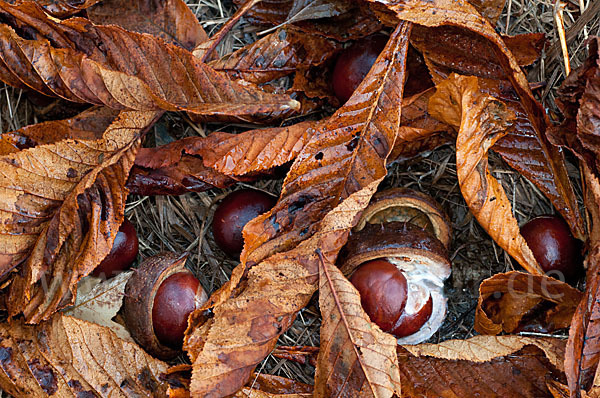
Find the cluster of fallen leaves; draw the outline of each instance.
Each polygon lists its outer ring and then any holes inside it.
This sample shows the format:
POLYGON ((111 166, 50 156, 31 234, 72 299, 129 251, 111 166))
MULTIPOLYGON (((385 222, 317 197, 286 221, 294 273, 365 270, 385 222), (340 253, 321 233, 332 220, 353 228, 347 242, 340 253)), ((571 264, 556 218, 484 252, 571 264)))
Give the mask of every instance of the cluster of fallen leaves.
POLYGON ((560 102, 566 120, 553 126, 521 70, 538 58, 545 39, 537 34, 502 37, 493 29, 504 1, 418 0, 291 0, 237 1, 240 10, 210 39, 182 0, 0 1, 0 79, 9 85, 92 106, 74 118, 29 126, 0 136, 0 276, 4 282, 0 297, 9 319, 0 325, 0 387, 14 396, 185 396, 212 397, 395 396, 599 396, 600 324, 600 156, 600 77, 598 39, 590 41, 590 59, 563 83, 560 102), (455 143, 458 183, 469 209, 489 235, 527 271, 499 274, 481 283, 475 328, 481 335, 470 339, 403 347, 373 324, 360 306, 360 298, 334 261, 393 160, 407 158, 448 143, 455 143), (83 288, 80 282, 106 257, 123 216, 128 192, 152 195, 208 190, 268 176, 289 166, 277 206, 245 226, 245 248, 230 281, 214 293, 204 308, 191 315, 184 348, 192 364, 172 367, 145 354, 113 320, 126 277, 83 288), (588 247, 586 292, 544 275, 521 235, 504 188, 488 169, 488 151, 493 150, 544 193, 588 247), (300 347, 283 355, 316 363, 315 386, 253 373, 317 290, 322 319, 320 350, 300 347), (346 43, 384 29, 393 33, 372 69, 347 103, 338 104, 329 85, 332 61, 346 43), (165 111, 180 111, 199 121, 237 121, 266 126, 236 134, 218 132, 180 140, 158 148, 141 148, 145 133, 165 111), (269 29, 258 41, 219 59, 214 50, 241 17, 269 29), (586 230, 567 173, 562 146, 580 159, 590 223, 586 230), (569 340, 496 335, 527 330, 550 332, 570 326, 569 340), (312 115, 326 105, 339 108, 330 116, 316 121, 312 115), (289 75, 289 86, 278 84, 289 75))

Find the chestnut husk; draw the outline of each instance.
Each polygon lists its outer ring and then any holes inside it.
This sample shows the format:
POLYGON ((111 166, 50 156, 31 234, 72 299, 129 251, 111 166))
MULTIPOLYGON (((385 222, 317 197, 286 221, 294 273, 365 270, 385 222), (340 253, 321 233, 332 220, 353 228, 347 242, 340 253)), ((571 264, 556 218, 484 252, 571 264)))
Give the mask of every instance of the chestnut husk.
MULTIPOLYGON (((178 254, 170 252, 163 252, 144 260, 136 270, 129 280, 125 288, 125 295, 121 312, 126 326, 137 343, 153 356, 163 360, 170 360, 182 352, 171 348, 160 343, 154 332, 152 317, 152 311, 156 294, 159 287, 169 276, 178 273, 192 273, 185 266, 187 254, 178 254)), ((202 298, 197 305, 201 305, 207 298, 206 292, 202 289, 202 298)))
POLYGON ((415 288, 427 289, 432 302, 432 312, 430 317, 417 333, 401 337, 397 339, 398 344, 418 344, 430 338, 439 328, 445 317, 447 305, 447 301, 443 293, 444 281, 450 276, 451 266, 444 244, 431 234, 419 227, 410 223, 402 222, 385 222, 381 224, 366 224, 362 230, 352 233, 346 245, 340 254, 339 264, 342 271, 347 275, 351 274, 357 267, 368 261, 379 259, 385 259, 398 267, 405 275, 409 284, 409 290, 412 283, 415 288))
POLYGON ((433 235, 442 242, 445 247, 449 248, 451 241, 452 231, 448 217, 439 204, 430 196, 421 192, 408 188, 393 188, 376 193, 368 206, 362 214, 360 219, 355 228, 355 232, 361 230, 368 224, 379 224, 383 222, 409 222, 420 227, 433 235))

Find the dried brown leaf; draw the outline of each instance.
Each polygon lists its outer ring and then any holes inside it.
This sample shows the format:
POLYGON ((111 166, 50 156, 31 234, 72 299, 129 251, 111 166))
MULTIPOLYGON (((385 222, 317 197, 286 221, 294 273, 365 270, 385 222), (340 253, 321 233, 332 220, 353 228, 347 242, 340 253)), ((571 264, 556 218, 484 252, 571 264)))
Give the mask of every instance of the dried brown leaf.
POLYGON ((435 117, 453 126, 460 126, 456 144, 457 172, 461 191, 469 208, 480 224, 493 239, 529 272, 535 274, 544 274, 519 231, 518 224, 511 211, 511 205, 501 185, 489 170, 487 153, 497 140, 505 134, 514 116, 505 104, 485 94, 479 87, 477 78, 454 75, 438 85, 436 93, 430 99, 429 112, 435 117))
POLYGON ((496 79, 505 79, 510 82, 509 86, 515 93, 508 93, 510 98, 498 97, 518 114, 518 127, 527 126, 524 131, 513 130, 493 148, 500 152, 508 163, 532 181, 550 200, 567 221, 576 237, 583 238, 585 232, 572 186, 567 173, 563 153, 547 140, 546 131, 549 121, 543 107, 534 97, 524 74, 520 67, 520 62, 529 62, 539 39, 534 36, 506 42, 482 16, 470 5, 464 1, 436 0, 425 3, 419 0, 369 0, 373 7, 380 10, 379 16, 393 25, 396 18, 410 21, 423 26, 415 28, 415 38, 422 37, 421 42, 437 48, 425 55, 430 71, 435 74, 441 68, 444 73, 454 72, 496 79), (515 56, 510 50, 515 50, 519 55, 515 56))
POLYGON ((250 121, 263 121, 284 115, 299 107, 298 103, 285 95, 269 94, 254 87, 238 85, 200 61, 188 51, 152 36, 126 31, 116 26, 95 26, 85 19, 73 18, 61 23, 49 18, 35 4, 29 3, 15 7, 2 2, 0 6, 0 15, 13 22, 11 26, 0 23, 0 59, 4 60, 0 77, 9 76, 7 83, 17 80, 46 95, 57 96, 76 102, 84 102, 106 106, 116 109, 153 110, 184 110, 216 119, 232 119, 250 121), (20 37, 24 29, 35 31, 34 40, 20 37))
POLYGON ((183 0, 140 0, 136 1, 120 0, 104 0, 87 10, 88 18, 96 25, 118 25, 127 30, 140 33, 147 33, 188 50, 192 50, 197 46, 209 39, 197 18, 183 0))
POLYGON ((526 331, 550 333, 555 330, 569 327, 573 314, 583 295, 580 291, 563 282, 544 275, 534 275, 513 271, 507 273, 497 274, 483 281, 479 288, 479 299, 476 312, 475 329, 481 334, 497 334, 501 332, 511 333, 526 331))
POLYGON ((164 397, 168 386, 160 380, 160 374, 166 370, 167 364, 153 358, 132 342, 122 340, 109 329, 98 325, 61 314, 57 314, 48 321, 34 326, 26 325, 20 320, 0 325, 0 350, 3 359, 0 363, 0 387, 6 392, 16 397, 81 397, 85 396, 164 397))
POLYGON ((302 32, 291 27, 278 29, 278 30, 224 57, 208 64, 216 70, 227 73, 233 79, 242 79, 257 84, 264 83, 293 73, 300 69, 321 65, 326 60, 331 57, 337 50, 342 49, 340 45, 321 36, 302 32))
POLYGON ((92 276, 85 277, 78 283, 77 296, 73 305, 63 311, 64 314, 102 326, 109 328, 121 339, 133 342, 133 340, 127 329, 122 325, 112 320, 117 314, 121 307, 123 302, 125 286, 134 271, 123 272, 112 278, 105 280, 92 276))
POLYGON ((538 339, 516 336, 476 336, 467 340, 451 340, 438 344, 426 344, 414 346, 404 346, 397 348, 402 378, 402 394, 407 397, 434 397, 463 398, 488 396, 515 397, 545 397, 550 395, 546 381, 565 381, 561 362, 564 351, 564 340, 545 338, 538 339))
POLYGON ((315 382, 315 395, 326 397, 354 396, 369 397, 392 397, 395 393, 400 395, 400 376, 395 351, 397 344, 393 336, 385 333, 371 321, 362 308, 359 293, 336 266, 322 259, 319 269, 319 304, 323 320, 320 337, 321 344, 317 364, 315 382))
POLYGON ((143 130, 153 123, 158 115, 154 112, 133 112, 121 113, 100 138, 88 140, 76 139, 65 139, 52 144, 41 145, 0 157, 3 167, 0 176, 0 215, 3 221, 0 230, 0 268, 4 275, 19 264, 20 272, 12 276, 8 298, 8 306, 11 316, 23 312, 28 322, 37 322, 49 318, 56 310, 69 304, 75 295, 77 282, 95 268, 111 249, 113 240, 122 221, 127 193, 124 186, 138 148, 143 130))

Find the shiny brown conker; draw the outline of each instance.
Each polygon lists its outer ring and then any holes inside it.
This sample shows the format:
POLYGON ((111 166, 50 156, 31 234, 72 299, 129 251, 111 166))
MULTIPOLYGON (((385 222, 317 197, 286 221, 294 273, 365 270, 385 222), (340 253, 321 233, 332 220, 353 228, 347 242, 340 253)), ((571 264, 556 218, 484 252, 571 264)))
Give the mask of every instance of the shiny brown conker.
POLYGON ((172 275, 165 279, 159 287, 156 293, 152 310, 152 318, 154 331, 159 341, 163 344, 175 349, 180 349, 182 345, 189 315, 199 306, 198 301, 202 296, 199 292, 200 284, 197 278, 189 272, 181 272, 172 275))
POLYGON ((110 252, 96 268, 92 271, 92 275, 99 277, 105 277, 109 278, 129 268, 133 263, 137 257, 139 248, 139 242, 135 228, 132 223, 125 219, 121 225, 115 237, 113 245, 110 252))
POLYGON ((559 216, 545 215, 534 218, 521 227, 521 234, 525 239, 535 258, 543 271, 552 276, 561 276, 560 272, 566 280, 571 280, 579 275, 582 269, 582 259, 579 241, 574 238, 570 231, 568 224, 559 216))
POLYGON ((126 285, 121 314, 127 328, 137 343, 155 357, 166 360, 174 358, 180 353, 185 331, 190 313, 202 306, 208 297, 199 282, 185 266, 187 255, 169 252, 163 252, 145 259, 130 277, 126 285))
POLYGON ((244 227, 249 221, 262 214, 270 210, 275 204, 275 199, 270 195, 261 191, 250 189, 236 190, 225 197, 215 211, 212 223, 213 236, 218 246, 226 253, 233 257, 238 257, 242 251, 244 243, 242 233, 244 227))
POLYGON ((348 101, 352 94, 363 80, 370 70, 378 56, 387 43, 388 37, 380 34, 376 34, 362 39, 356 42, 341 53, 338 58, 334 67, 332 79, 332 84, 335 95, 342 104, 348 101))
POLYGON ((384 332, 392 332, 395 328, 397 322, 403 313, 406 305, 408 292, 408 283, 406 278, 403 273, 398 270, 396 266, 383 259, 377 259, 362 264, 354 273, 350 279, 350 281, 360 293, 363 308, 372 321, 378 325, 384 332))

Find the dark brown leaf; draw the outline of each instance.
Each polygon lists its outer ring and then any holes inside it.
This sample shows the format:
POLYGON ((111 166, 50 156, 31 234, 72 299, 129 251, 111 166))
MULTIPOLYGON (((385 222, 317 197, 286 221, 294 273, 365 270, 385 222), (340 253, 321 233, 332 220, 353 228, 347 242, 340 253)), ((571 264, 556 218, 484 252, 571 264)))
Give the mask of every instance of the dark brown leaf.
POLYGON ((479 288, 479 300, 476 312, 475 329, 482 334, 497 334, 501 332, 512 333, 523 331, 550 333, 558 329, 566 328, 570 325, 573 314, 583 295, 580 291, 565 283, 544 275, 534 275, 513 271, 507 273, 497 274, 483 281, 479 288))
MULTIPOLYGON (((60 18, 65 18, 73 15, 92 6, 97 3, 101 2, 103 0, 36 0, 36 3, 44 8, 46 12, 47 12, 53 16, 60 18)), ((17 4, 25 3, 32 0, 13 0, 12 3, 17 4)))
POLYGON ((538 339, 516 336, 476 336, 467 340, 451 340, 438 344, 426 344, 414 346, 404 346, 398 348, 402 385, 402 397, 443 397, 452 398, 499 397, 528 397, 535 398, 551 396, 546 383, 553 380, 564 381, 562 362, 564 351, 564 340, 554 339, 538 339))
POLYGON ((175 44, 190 51, 209 39, 197 18, 183 0, 139 0, 135 1, 121 0, 104 0, 87 10, 88 18, 96 25, 117 25, 132 32, 145 33, 161 38, 170 43, 175 44))

